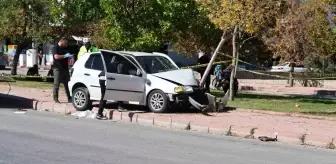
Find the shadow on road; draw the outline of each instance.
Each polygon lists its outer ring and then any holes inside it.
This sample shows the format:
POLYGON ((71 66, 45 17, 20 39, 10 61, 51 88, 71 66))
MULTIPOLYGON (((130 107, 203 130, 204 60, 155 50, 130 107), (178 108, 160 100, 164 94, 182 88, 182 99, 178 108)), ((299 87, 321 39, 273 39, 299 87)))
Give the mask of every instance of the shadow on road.
POLYGON ((25 97, 19 97, 17 96, 4 94, 0 93, 0 108, 11 108, 15 109, 19 108, 32 109, 34 105, 33 99, 23 98, 25 97))

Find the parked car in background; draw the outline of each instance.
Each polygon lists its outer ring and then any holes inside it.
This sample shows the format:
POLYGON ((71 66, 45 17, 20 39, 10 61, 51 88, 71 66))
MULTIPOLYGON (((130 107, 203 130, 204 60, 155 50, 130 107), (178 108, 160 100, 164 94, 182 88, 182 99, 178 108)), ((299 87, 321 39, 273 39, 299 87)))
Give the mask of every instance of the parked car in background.
MULTIPOLYGON (((290 62, 286 62, 286 63, 275 66, 272 66, 272 69, 269 71, 274 72, 290 72, 290 62)), ((304 66, 298 66, 294 63, 293 62, 294 66, 294 72, 305 72, 309 69, 302 67, 304 66)))

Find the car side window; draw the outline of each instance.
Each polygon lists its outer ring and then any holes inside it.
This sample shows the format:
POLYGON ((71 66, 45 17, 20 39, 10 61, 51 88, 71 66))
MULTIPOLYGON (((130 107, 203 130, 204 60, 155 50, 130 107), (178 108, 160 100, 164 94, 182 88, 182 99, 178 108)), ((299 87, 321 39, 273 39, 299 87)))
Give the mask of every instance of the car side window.
POLYGON ((85 64, 85 68, 90 69, 91 69, 92 64, 94 56, 93 58, 93 55, 91 55, 88 59, 85 64))
POLYGON ((131 70, 132 71, 136 71, 137 70, 136 66, 123 57, 117 54, 112 53, 110 52, 106 52, 102 51, 102 52, 105 62, 108 74, 109 73, 113 73, 126 75, 130 75, 131 70))
POLYGON ((87 60, 85 64, 85 68, 95 70, 103 71, 104 69, 102 60, 101 55, 97 54, 92 54, 94 55, 90 55, 89 59, 87 60))
POLYGON ((104 68, 102 59, 100 53, 99 55, 95 55, 92 63, 92 69, 97 70, 104 71, 104 68))

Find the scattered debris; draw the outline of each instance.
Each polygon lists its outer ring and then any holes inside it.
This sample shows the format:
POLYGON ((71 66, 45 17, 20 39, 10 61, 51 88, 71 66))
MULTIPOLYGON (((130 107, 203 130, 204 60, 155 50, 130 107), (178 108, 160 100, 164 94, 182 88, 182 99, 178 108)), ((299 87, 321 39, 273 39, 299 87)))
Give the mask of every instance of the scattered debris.
POLYGON ((299 104, 294 105, 298 108, 299 108, 303 105, 299 104))
POLYGON ((20 108, 18 110, 13 113, 18 114, 24 114, 28 111, 27 110, 20 108))
POLYGON ((253 91, 256 89, 254 87, 250 86, 241 86, 241 90, 244 91, 253 91))
POLYGON ((301 135, 300 134, 299 138, 301 145, 306 145, 306 138, 307 134, 305 133, 301 135))
POLYGON ((191 130, 191 126, 190 121, 185 128, 185 130, 191 130))
POLYGON ((27 112, 21 111, 17 111, 13 113, 17 114, 25 114, 27 112))
POLYGON ((45 112, 49 112, 49 109, 41 109, 38 111, 45 112))
POLYGON ((226 133, 226 136, 233 136, 232 130, 232 126, 234 125, 230 125, 229 129, 226 133))
POLYGON ((254 138, 255 130, 258 128, 253 128, 250 130, 250 134, 246 136, 245 137, 245 138, 250 139, 254 139, 255 137, 254 138))
POLYGON ((113 115, 114 111, 113 110, 109 110, 108 112, 109 116, 109 120, 113 120, 113 115))
POLYGON ((79 118, 96 118, 97 114, 97 113, 90 110, 85 110, 87 111, 79 111, 71 114, 71 116, 73 116, 79 118))
POLYGON ((336 145, 334 143, 334 138, 331 140, 332 141, 328 143, 326 147, 328 149, 336 149, 336 145))
POLYGON ((258 139, 264 142, 276 142, 279 140, 277 139, 278 135, 277 132, 275 135, 275 138, 270 137, 266 136, 262 136, 258 137, 258 139))
POLYGON ((134 113, 130 112, 128 115, 130 119, 130 122, 134 121, 133 120, 134 113))
POLYGON ((71 111, 67 112, 64 114, 68 116, 69 115, 71 115, 71 111))

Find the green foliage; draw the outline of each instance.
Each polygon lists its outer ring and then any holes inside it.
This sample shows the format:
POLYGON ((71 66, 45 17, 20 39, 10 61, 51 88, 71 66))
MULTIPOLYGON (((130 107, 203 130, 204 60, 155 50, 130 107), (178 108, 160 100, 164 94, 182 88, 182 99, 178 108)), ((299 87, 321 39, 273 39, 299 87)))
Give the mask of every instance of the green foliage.
POLYGON ((1 11, 0 16, 0 38, 10 38, 19 42, 23 42, 27 38, 33 38, 38 40, 42 39, 46 39, 49 31, 50 33, 50 25, 51 15, 48 7, 52 0, 4 0, 0 2, 0 7, 1 11))
POLYGON ((101 47, 121 50, 125 49, 129 50, 146 51, 158 51, 163 44, 168 43, 175 44, 174 48, 179 51, 183 52, 187 54, 200 48, 203 49, 208 49, 212 46, 213 40, 220 32, 209 20, 202 12, 197 4, 192 0, 145 0, 147 1, 139 0, 101 0, 101 6, 104 11, 106 16, 96 27, 93 39, 101 47))
POLYGON ((52 24, 57 25, 53 29, 53 33, 55 33, 59 36, 69 36, 73 35, 84 36, 89 36, 92 32, 93 27, 97 23, 104 17, 104 13, 100 5, 100 0, 68 0, 63 3, 54 1, 50 3, 50 10, 52 17, 52 24))
POLYGON ((273 43, 269 46, 277 56, 281 56, 283 60, 301 63, 303 62, 308 67, 318 68, 323 71, 327 71, 331 72, 335 71, 336 36, 333 33, 327 18, 327 10, 325 10, 334 4, 329 0, 313 0, 304 2, 292 9, 289 8, 283 17, 277 21, 277 25, 274 31, 274 35, 272 39, 273 43))
POLYGON ((196 0, 204 5, 209 12, 209 16, 214 23, 223 30, 229 30, 237 26, 243 31, 253 34, 263 30, 269 26, 274 21, 274 17, 277 15, 281 8, 282 0, 265 0, 261 1, 257 0, 244 0, 240 1, 224 0, 219 1, 207 0, 196 0))

